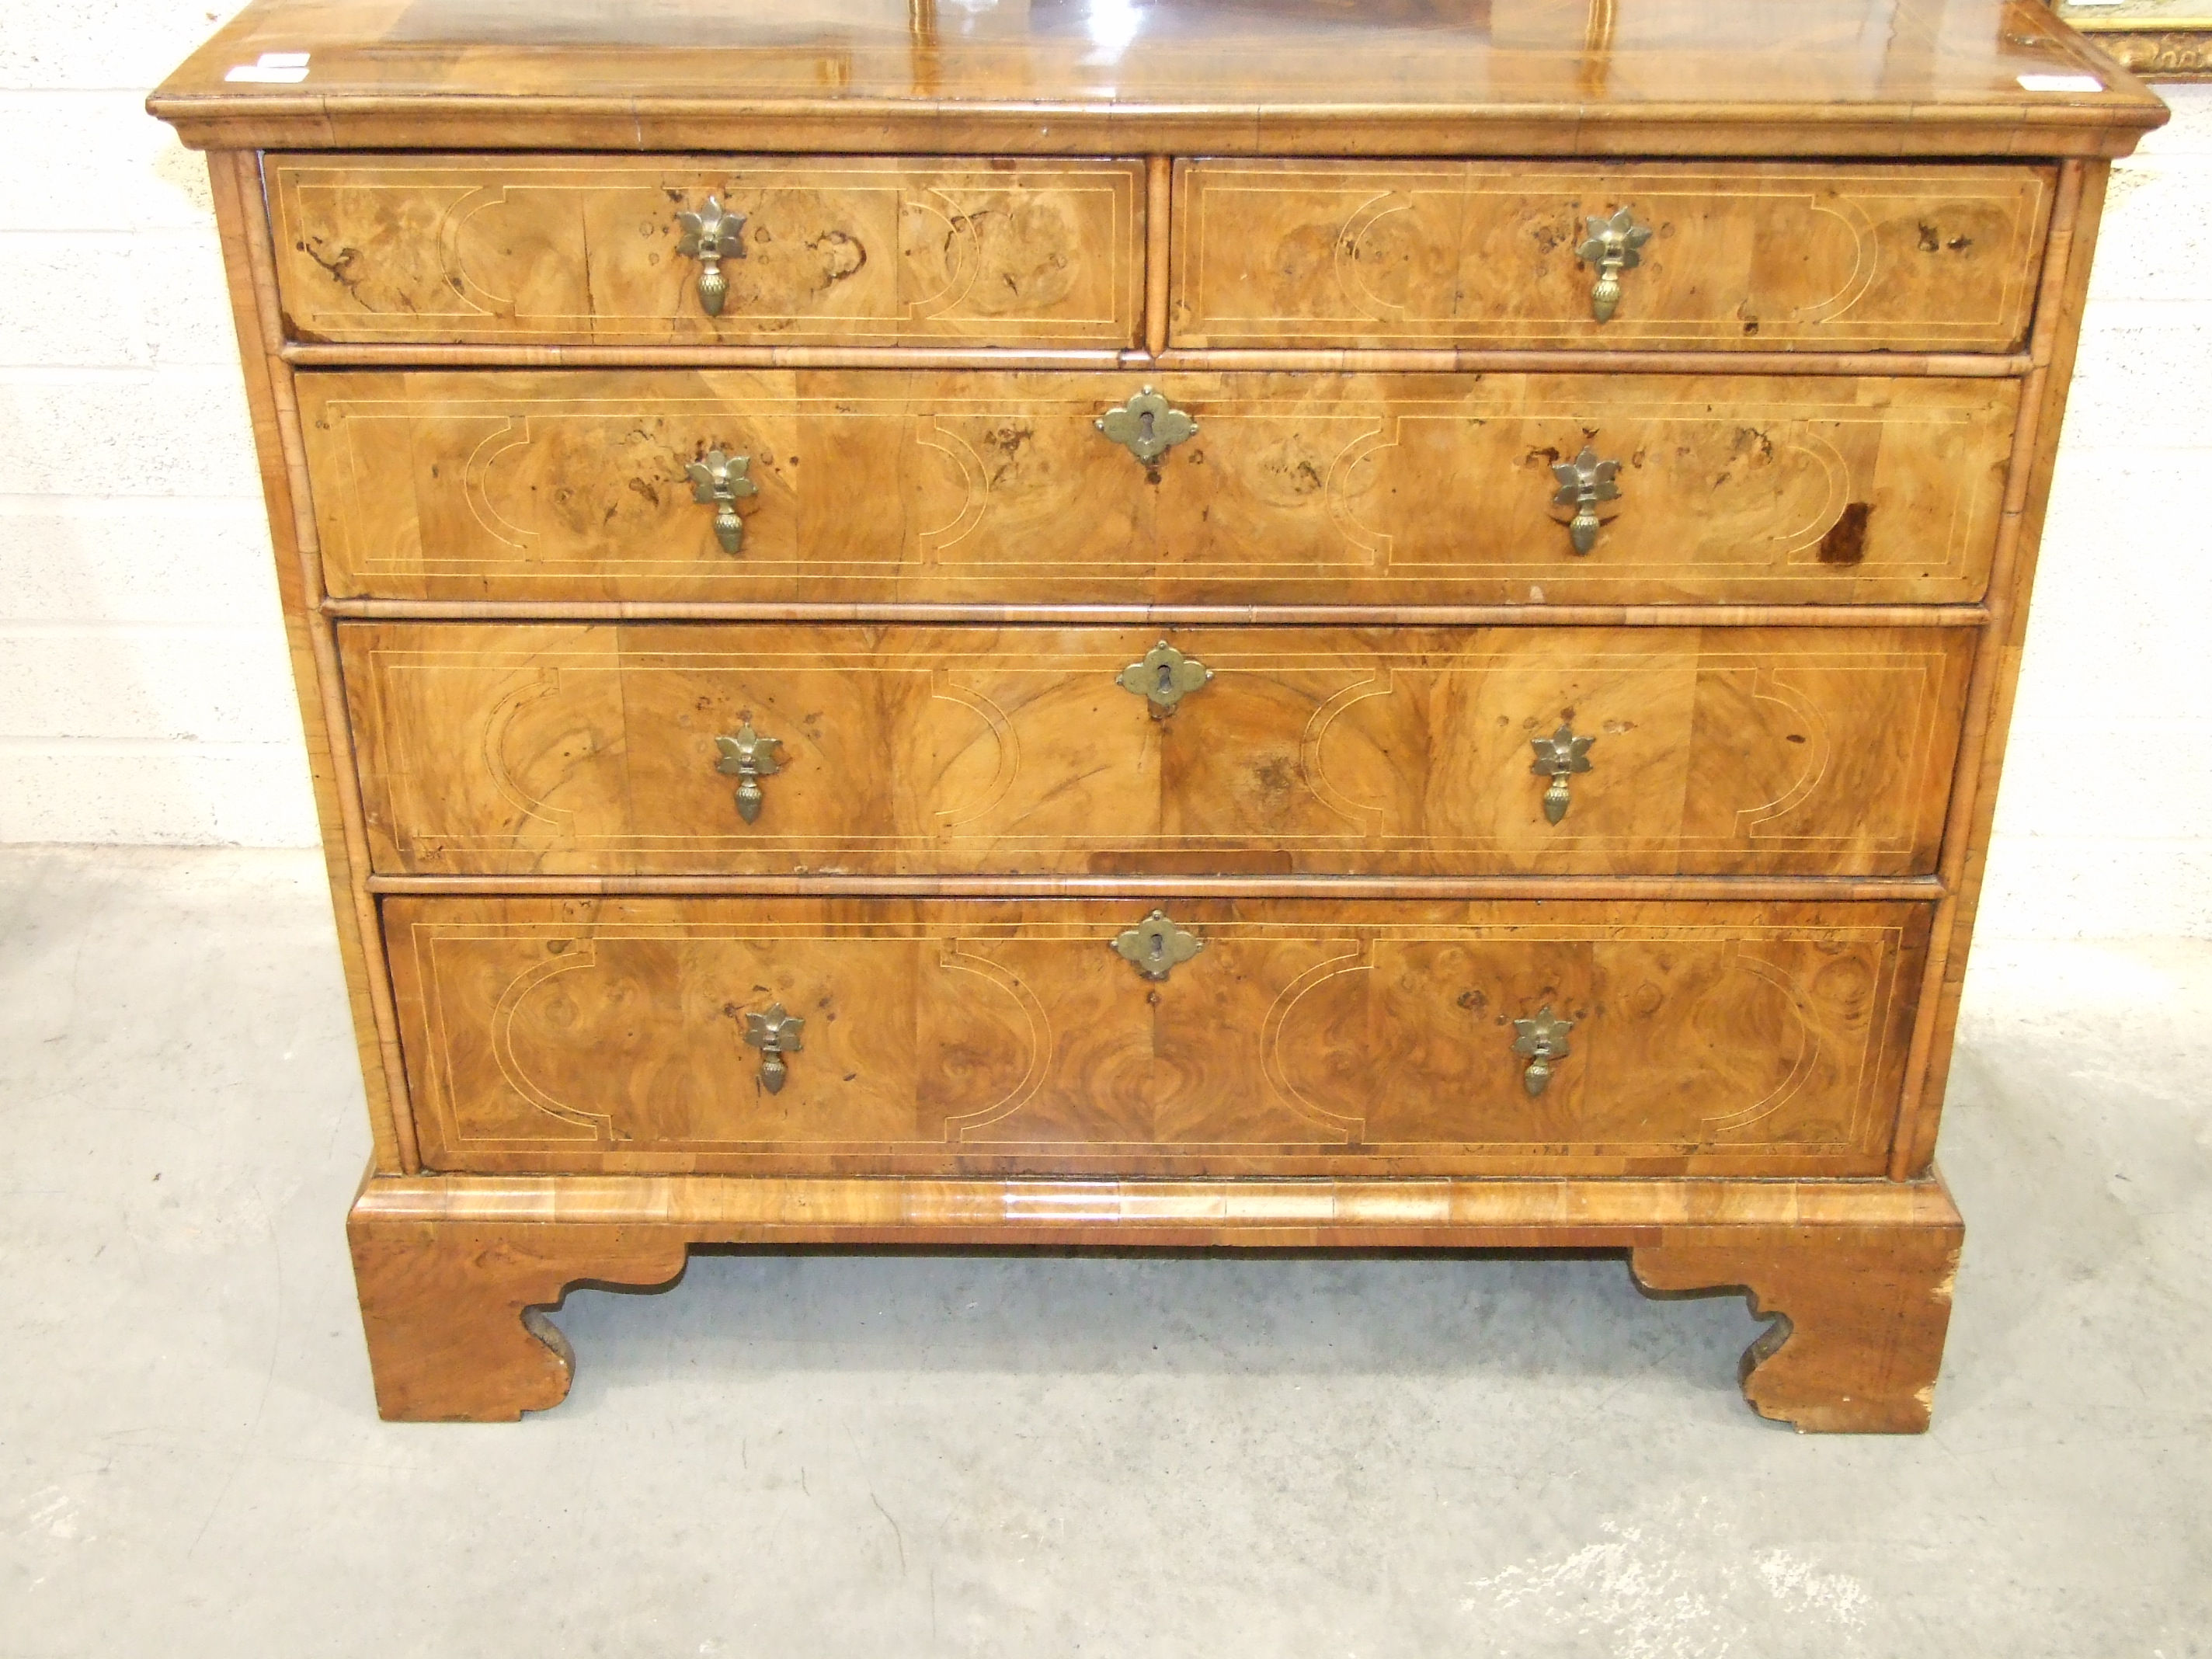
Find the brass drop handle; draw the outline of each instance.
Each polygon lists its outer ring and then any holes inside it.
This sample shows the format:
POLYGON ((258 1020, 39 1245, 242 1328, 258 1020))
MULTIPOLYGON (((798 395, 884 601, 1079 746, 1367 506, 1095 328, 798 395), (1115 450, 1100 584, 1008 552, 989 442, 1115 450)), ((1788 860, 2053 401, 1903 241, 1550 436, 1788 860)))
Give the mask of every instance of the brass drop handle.
POLYGON ((747 1012, 744 1042, 762 1050, 760 1084, 770 1094, 780 1092, 787 1078, 788 1069, 784 1055, 802 1051, 803 1018, 788 1014, 779 1000, 764 1012, 747 1012))
POLYGON ((1197 422, 1185 412, 1170 406, 1166 398, 1147 385, 1122 407, 1111 409, 1093 422, 1109 441, 1127 447, 1138 461, 1149 469, 1172 447, 1197 434, 1197 422))
POLYGON ((720 316, 726 297, 729 284, 720 266, 723 258, 743 258, 746 257, 742 234, 747 216, 725 210, 716 197, 710 196, 704 210, 679 211, 678 222, 681 234, 678 243, 678 253, 698 259, 702 268, 696 282, 696 293, 705 314, 720 316))
POLYGON ((1512 1052, 1529 1060, 1522 1075, 1525 1090, 1531 1097, 1542 1094, 1554 1074, 1553 1062, 1570 1054, 1569 1034, 1575 1022, 1555 1018, 1548 1003, 1533 1018, 1513 1021, 1516 1036, 1512 1052))
POLYGON ((1575 736, 1570 723, 1562 723, 1553 737, 1531 738, 1534 754, 1531 772, 1552 780, 1542 799, 1547 821, 1556 825, 1565 817, 1571 805, 1569 777, 1592 769, 1588 752, 1595 738, 1575 736))
POLYGON ((764 798, 757 780, 775 775, 781 769, 777 752, 782 746, 779 738, 757 733, 748 718, 735 735, 717 737, 716 742, 720 755, 716 770, 740 779, 734 796, 738 811, 743 820, 750 824, 759 817, 764 798))
POLYGON ((1599 272, 1590 296, 1595 320, 1601 325, 1612 319, 1622 295, 1620 273, 1641 264, 1640 250, 1653 234, 1650 228, 1636 224, 1631 209, 1623 206, 1607 217, 1587 217, 1587 239, 1577 250, 1578 260, 1599 272))
POLYGON ((1141 659, 1121 671, 1116 681, 1123 689, 1147 699, 1157 714, 1171 714, 1184 696, 1204 687, 1213 678, 1213 671, 1163 640, 1141 659))
POLYGON ((749 477, 750 455, 729 455, 716 448, 685 465, 696 503, 713 505, 716 509, 713 529, 724 551, 735 556, 742 550, 744 526, 735 509, 735 501, 757 495, 757 485, 749 477))
POLYGON ((1155 908, 1143 922, 1117 936, 1112 942, 1113 951, 1133 965, 1144 979, 1164 982, 1175 967, 1194 957, 1204 947, 1204 941, 1179 927, 1161 909, 1155 908))
POLYGON ((1553 499, 1554 506, 1572 506, 1576 510, 1569 524, 1572 550, 1577 555, 1588 555, 1594 546, 1601 524, 1595 509, 1599 503, 1620 499, 1621 491, 1617 481, 1620 462, 1601 459, 1587 443, 1571 460, 1554 463, 1552 471, 1559 486, 1553 499))

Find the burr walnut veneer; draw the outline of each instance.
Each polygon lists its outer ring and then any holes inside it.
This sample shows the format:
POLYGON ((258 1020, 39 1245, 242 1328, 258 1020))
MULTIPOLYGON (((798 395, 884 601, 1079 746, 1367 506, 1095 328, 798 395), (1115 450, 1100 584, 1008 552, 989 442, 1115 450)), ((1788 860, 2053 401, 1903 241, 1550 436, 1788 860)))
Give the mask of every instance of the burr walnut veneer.
POLYGON ((1926 1425, 1962 1228, 1931 1159, 2043 512, 2107 169, 2164 111, 2038 6, 1997 0, 1182 1, 1096 14, 1025 0, 938 15, 931 0, 256 0, 153 98, 210 158, 375 1141, 349 1226, 380 1406, 392 1418, 509 1418, 561 1400, 573 1362, 545 1313, 573 1283, 664 1284, 696 1244, 1623 1249, 1653 1291, 1742 1289, 1771 1325, 1745 1358, 1751 1403, 1808 1430, 1926 1425))
POLYGON ((393 874, 714 874, 1519 873, 1927 875, 1935 870, 1972 641, 1963 628, 1175 628, 1170 636, 1214 677, 1167 719, 1116 678, 1158 635, 1126 627, 348 623, 338 629, 374 868, 393 874), (1547 781, 1531 774, 1530 711, 1548 721, 1568 712, 1594 738, 1591 770, 1569 779, 1566 811, 1550 820, 1547 781), (749 723, 783 736, 754 822, 736 814, 716 745, 749 723))
POLYGON ((1038 602, 1094 599, 1358 604, 1978 601, 1986 585, 2021 392, 2018 380, 1502 373, 1477 375, 1176 372, 1170 389, 1200 430, 1146 469, 1097 436, 1093 417, 1132 392, 1126 372, 595 370, 307 372, 296 378, 328 591, 343 598, 1038 602), (1621 464, 1621 501, 1598 502, 1602 557, 1576 559, 1553 467, 1578 453, 1593 423, 1621 464), (705 449, 748 455, 754 494, 735 501, 745 556, 730 558, 684 481, 685 464, 705 449))

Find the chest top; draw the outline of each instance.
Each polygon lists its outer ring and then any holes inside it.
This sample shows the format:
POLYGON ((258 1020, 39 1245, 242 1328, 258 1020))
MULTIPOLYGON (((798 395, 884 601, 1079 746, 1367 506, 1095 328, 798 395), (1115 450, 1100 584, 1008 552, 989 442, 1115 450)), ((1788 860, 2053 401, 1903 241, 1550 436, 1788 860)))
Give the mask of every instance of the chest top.
POLYGON ((813 150, 1052 155, 1994 156, 2122 155, 2166 116, 2158 100, 2031 0, 257 0, 177 71, 149 103, 195 147, 813 150))

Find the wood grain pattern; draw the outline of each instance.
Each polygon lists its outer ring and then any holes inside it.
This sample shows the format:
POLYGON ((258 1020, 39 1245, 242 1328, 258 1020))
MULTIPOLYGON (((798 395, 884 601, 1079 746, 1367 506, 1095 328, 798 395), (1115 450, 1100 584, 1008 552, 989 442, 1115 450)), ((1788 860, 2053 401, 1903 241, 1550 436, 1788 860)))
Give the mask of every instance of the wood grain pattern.
POLYGON ((1266 375, 1179 372, 1158 385, 1200 428, 1147 470, 1093 423, 1146 384, 1137 374, 611 370, 302 374, 299 383, 327 576, 333 593, 410 599, 993 602, 1098 599, 1323 603, 1957 602, 1983 593, 2019 392, 2013 380, 1603 375, 1266 375), (1586 444, 1621 465, 1620 489, 1591 552, 1575 554, 1551 466, 1586 444), (742 553, 725 552, 684 477, 684 464, 711 447, 753 458, 742 553))
POLYGON ((712 1244, 1272 1249, 1628 1249, 1638 1282, 1656 1291, 1749 1286, 1756 1310, 1776 1321, 1744 1356, 1741 1381, 1754 1409, 1812 1431, 1914 1431, 1925 1429, 1963 1229, 1942 1182, 1593 1180, 1025 1181, 569 1176, 537 1179, 453 1176, 368 1182, 349 1218, 380 1407, 387 1419, 506 1420, 559 1403, 574 1368, 569 1346, 544 1313, 575 1282, 656 1283, 675 1275, 687 1247, 712 1244))
POLYGON ((2034 167, 1802 167, 1782 164, 1422 164, 1214 160, 1180 161, 1176 176, 1176 253, 1170 339, 1176 346, 1548 344, 1613 348, 2010 350, 2027 335, 2052 185, 2051 169, 2034 167), (1587 220, 1626 207, 1654 232, 1610 321, 1595 321, 1589 295, 1597 273, 1577 258, 1587 220))
POLYGON ((1165 716, 1119 679, 1161 636, 1129 629, 393 624, 340 629, 377 868, 395 872, 1492 873, 1510 872, 1911 874, 1933 868, 1972 639, 1959 629, 1173 629, 1172 641, 1213 676, 1165 716), (716 745, 748 722, 783 745, 757 821, 740 820, 716 745), (1531 744, 1566 721, 1595 741, 1564 819, 1550 822, 1531 744))
POLYGON ((287 330, 301 338, 338 341, 645 343, 728 340, 801 343, 1137 346, 1142 338, 1144 165, 1141 161, 878 160, 848 157, 375 157, 274 155, 265 161, 287 330), (720 261, 729 289, 721 315, 707 315, 695 291, 700 263, 678 252, 678 211, 702 208, 710 196, 744 218, 740 249, 720 261))
POLYGON ((383 907, 428 1165, 482 1171, 1077 1173, 1875 1173, 1886 1150, 1928 911, 1921 905, 1575 904, 1177 900, 1174 917, 1205 945, 1164 982, 1148 981, 1109 945, 1146 914, 1133 902, 389 898, 383 907), (1511 1023, 1547 1006, 1577 1023, 1548 1089, 1529 1095, 1511 1023), (764 1090, 743 1017, 780 1003, 807 1021, 781 1092, 764 1090))
POLYGON ((932 0, 789 0, 770 10, 702 0, 611 6, 603 0, 542 0, 526 8, 482 0, 257 0, 174 74, 149 103, 195 145, 421 150, 441 146, 644 152, 706 149, 925 154, 1125 154, 1138 144, 1179 155, 1975 156, 2125 154, 2165 108, 2033 0, 1895 0, 1870 27, 1863 0, 1716 4, 1707 0, 1607 0, 1611 27, 1594 39, 1588 5, 1543 0, 1429 0, 1347 9, 1327 0, 1160 6, 1096 25, 1060 6, 941 7, 932 0), (312 52, 312 72, 298 85, 230 84, 228 71, 270 52, 312 52), (2030 92, 2020 74, 2090 75, 2096 91, 2030 92))

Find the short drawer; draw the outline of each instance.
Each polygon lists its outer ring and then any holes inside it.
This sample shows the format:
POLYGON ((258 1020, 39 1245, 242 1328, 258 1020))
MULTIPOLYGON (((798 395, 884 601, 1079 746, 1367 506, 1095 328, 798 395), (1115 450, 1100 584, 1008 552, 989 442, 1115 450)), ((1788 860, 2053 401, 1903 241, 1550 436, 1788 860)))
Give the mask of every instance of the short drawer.
POLYGON ((2051 168, 2025 166, 1283 161, 1212 160, 1176 166, 1172 341, 1187 347, 1355 346, 1991 352, 2016 349, 2027 337, 2055 179, 2051 168))
POLYGON ((2019 396, 2017 380, 1593 374, 1389 375, 1162 374, 1154 410, 1137 375, 871 371, 307 373, 298 381, 325 578, 333 594, 384 598, 1357 603, 1957 602, 1982 596, 1994 546, 2019 396), (1141 441, 1148 409, 1158 443, 1188 416, 1196 431, 1155 450, 1141 441), (1139 440, 1133 450, 1100 428, 1120 409, 1139 440))
POLYGON ((1321 627, 1176 629, 659 623, 559 625, 380 623, 343 626, 340 646, 376 869, 412 874, 1761 873, 1894 875, 1934 869, 1974 634, 1945 628, 1356 629, 1321 627))
POLYGON ((483 1171, 1113 1173, 1877 1173, 1893 1127, 1927 934, 1926 907, 1902 902, 1807 904, 1219 901, 1012 901, 391 898, 382 910, 422 1157, 431 1169, 483 1171))
POLYGON ((1125 347, 1139 341, 1142 304, 1142 163, 1136 161, 739 157, 273 155, 264 162, 281 295, 289 331, 306 341, 517 343, 696 343, 1125 347))

